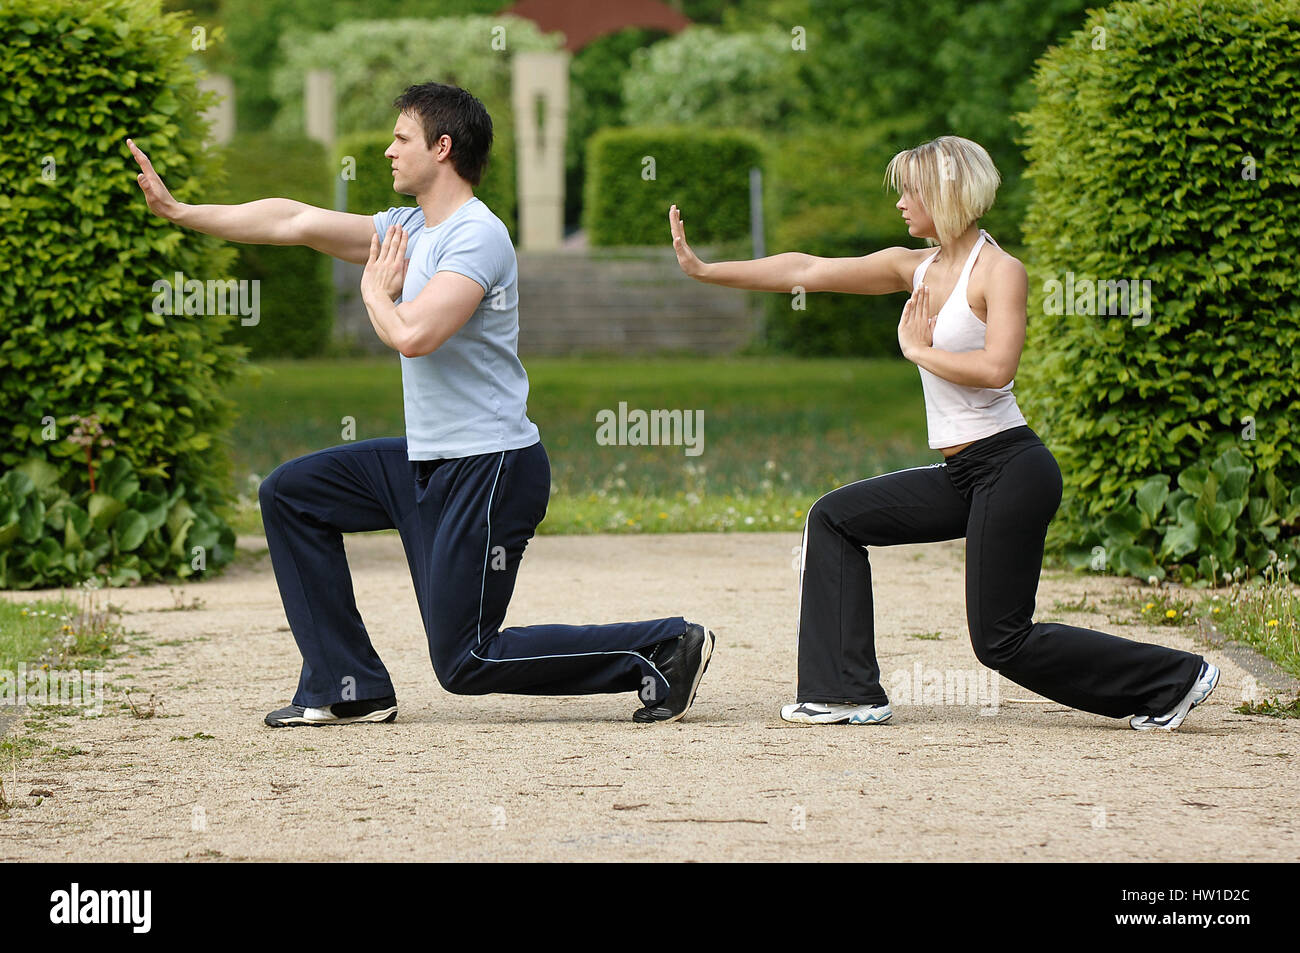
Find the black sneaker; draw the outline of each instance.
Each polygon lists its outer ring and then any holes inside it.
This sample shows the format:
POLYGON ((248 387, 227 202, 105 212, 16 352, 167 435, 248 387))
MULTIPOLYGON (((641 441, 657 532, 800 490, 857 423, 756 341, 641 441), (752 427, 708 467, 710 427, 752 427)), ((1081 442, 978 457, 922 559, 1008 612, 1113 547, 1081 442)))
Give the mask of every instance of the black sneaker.
POLYGON ((713 633, 699 624, 688 623, 688 629, 682 636, 660 643, 648 657, 668 681, 669 687, 668 697, 660 704, 644 707, 634 712, 633 720, 642 723, 678 721, 693 703, 701 678, 707 669, 716 640, 713 633))
POLYGON ((365 722, 391 723, 395 720, 397 709, 395 695, 384 698, 341 702, 320 708, 291 705, 268 714, 264 720, 266 725, 273 727, 335 725, 365 722))

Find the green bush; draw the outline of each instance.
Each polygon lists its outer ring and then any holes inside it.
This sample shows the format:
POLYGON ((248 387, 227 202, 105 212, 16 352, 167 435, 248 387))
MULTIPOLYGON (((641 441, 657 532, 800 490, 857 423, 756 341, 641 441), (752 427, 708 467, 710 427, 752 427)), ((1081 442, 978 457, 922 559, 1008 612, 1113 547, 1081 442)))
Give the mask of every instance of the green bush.
POLYGON ((0 477, 0 590, 72 585, 100 574, 111 587, 135 583, 144 578, 189 577, 229 562, 234 555, 235 533, 208 506, 192 507, 187 499, 190 488, 180 482, 151 477, 142 482, 125 456, 115 456, 102 468, 95 491, 74 496, 61 486, 59 468, 35 457, 0 477))
POLYGON ((304 129, 303 98, 306 72, 313 69, 330 69, 334 75, 337 132, 342 135, 392 127, 397 115, 391 103, 408 85, 430 81, 452 83, 469 91, 485 105, 492 117, 495 137, 501 139, 513 134, 511 87, 513 54, 525 51, 554 51, 563 45, 559 33, 541 34, 533 22, 515 17, 473 16, 432 19, 364 20, 345 22, 326 32, 296 32, 282 39, 286 62, 275 72, 273 89, 280 105, 273 129, 287 135, 301 134, 304 129), (499 36, 507 46, 495 50, 493 43, 499 36))
MULTIPOLYGON (((356 179, 347 179, 347 210, 359 214, 372 214, 393 207, 415 206, 414 196, 397 194, 394 190, 390 161, 384 157, 384 152, 393 140, 391 131, 366 132, 342 137, 336 145, 336 160, 332 168, 340 171, 351 170, 356 179)), ((515 170, 512 136, 502 143, 494 136, 494 143, 489 154, 489 161, 479 185, 473 188, 475 195, 497 215, 507 227, 513 241, 517 241, 515 170)))
POLYGON ((762 0, 741 4, 730 20, 732 29, 771 31, 789 43, 793 24, 806 30, 806 51, 797 55, 799 70, 795 85, 804 92, 809 106, 788 123, 836 124, 846 131, 916 114, 924 121, 895 149, 909 148, 941 135, 958 135, 981 143, 996 163, 1003 178, 998 200, 982 222, 1004 248, 1019 245, 1026 187, 1021 177, 1024 161, 1014 138, 1020 133, 1012 115, 1033 105, 1028 81, 1036 61, 1057 39, 1080 26, 1090 0, 928 0, 924 4, 908 0, 762 0))
MULTIPOLYGON (((376 18, 376 4, 371 0, 220 0, 229 41, 227 48, 233 59, 230 71, 237 90, 239 127, 241 131, 265 130, 270 126, 280 105, 271 89, 273 72, 283 64, 285 45, 280 41, 292 32, 325 31, 347 21, 376 18)), ((438 0, 437 11, 442 16, 495 13, 501 6, 498 0, 438 0)), ((389 17, 408 17, 426 16, 430 13, 428 0, 386 0, 382 11, 389 17)))
MULTIPOLYGON (((137 140, 180 202, 204 201, 220 171, 218 157, 204 147, 207 128, 200 115, 214 97, 200 94, 187 56, 190 36, 180 20, 147 0, 12 0, 0 8, 0 48, 4 48, 8 77, 0 96, 0 254, 8 269, 0 290, 0 465, 7 492, 0 504, 0 534, 6 586, 46 586, 94 571, 118 579, 184 573, 192 563, 192 546, 222 538, 229 463, 218 436, 229 426, 233 404, 225 395, 240 370, 241 348, 220 343, 236 316, 156 313, 155 281, 169 282, 176 272, 202 281, 224 278, 235 256, 214 238, 176 227, 150 214, 137 185, 125 137, 137 140), (87 452, 114 473, 131 471, 147 484, 145 501, 123 492, 127 503, 146 506, 151 524, 160 505, 176 530, 181 557, 129 567, 123 558, 140 526, 127 508, 107 523, 108 503, 95 500, 88 484, 87 452), (67 438, 76 416, 97 418, 104 431, 89 448, 67 438), (105 533, 83 559, 87 528, 70 505, 105 533), (40 471, 30 486, 8 473, 21 465, 40 471)), ((215 547, 205 555, 209 571, 229 560, 229 548, 215 547)))
POLYGON ((1178 581, 1191 584, 1224 583, 1277 563, 1288 570, 1296 565, 1294 541, 1285 541, 1281 531, 1300 525, 1300 487, 1287 489, 1270 470, 1256 476, 1253 465, 1237 447, 1228 448, 1210 464, 1197 463, 1180 472, 1171 491, 1169 478, 1160 474, 1147 480, 1086 532, 1080 542, 1066 546, 1066 559, 1074 568, 1101 570, 1110 567, 1141 579, 1165 579, 1167 574, 1161 563, 1176 565, 1178 581))
POLYGON ((1297 382, 1300 376, 1300 281, 1295 268, 1300 242, 1294 219, 1300 183, 1300 76, 1293 67, 1300 42, 1300 8, 1289 0, 1225 0, 1161 2, 1138 0, 1094 11, 1083 28, 1043 58, 1036 82, 1039 103, 1025 116, 1030 174, 1036 186, 1026 223, 1031 321, 1019 388, 1027 416, 1059 456, 1066 487, 1062 511, 1053 528, 1052 546, 1102 544, 1105 538, 1143 550, 1117 562, 1128 573, 1214 580, 1226 570, 1267 565, 1270 551, 1300 556, 1295 488, 1300 471, 1297 382), (1081 294, 1101 281, 1150 281, 1151 308, 1143 314, 1070 313, 1103 310, 1081 294), (1176 474, 1180 491, 1155 504, 1176 474), (1052 295, 1075 287, 1072 306, 1052 295))
MULTIPOLYGON (((915 244, 895 206, 898 196, 883 186, 884 171, 890 159, 909 139, 910 127, 904 123, 874 124, 854 131, 831 127, 808 129, 782 137, 772 150, 767 206, 771 210, 773 241, 768 253, 799 252, 824 257, 860 257, 890 246, 915 244)), ((801 311, 789 295, 766 295, 765 348, 800 355, 901 357, 897 341, 897 323, 908 294, 868 295, 817 293, 804 296, 801 311)))
POLYGON ((713 131, 686 127, 632 127, 602 130, 590 139, 584 220, 590 246, 635 245, 672 245, 668 230, 668 209, 673 203, 684 209, 698 209, 702 212, 691 220, 690 240, 693 245, 740 239, 750 234, 749 168, 763 166, 761 139, 750 133, 732 130, 713 131))
POLYGON ((578 223, 581 219, 588 139, 599 129, 624 125, 623 78, 630 66, 632 52, 661 40, 669 34, 661 30, 629 28, 595 39, 573 55, 570 65, 569 107, 566 147, 565 223, 578 223))
POLYGON ((726 32, 710 26, 693 26, 663 41, 631 53, 631 66, 623 76, 624 122, 630 125, 657 126, 678 124, 733 128, 743 127, 758 131, 781 128, 807 110, 808 96, 797 75, 805 52, 792 48, 791 35, 773 32, 755 33, 726 32))
MULTIPOLYGON (((260 281, 260 320, 255 326, 233 326, 229 341, 248 346, 253 358, 320 356, 327 348, 334 321, 334 298, 330 258, 304 246, 237 245, 237 272, 241 278, 260 281)), ((239 134, 226 148, 226 166, 238 169, 221 195, 210 200, 215 202, 242 203, 269 197, 283 197, 330 209, 335 197, 325 148, 317 142, 303 138, 286 139, 265 133, 239 134)))

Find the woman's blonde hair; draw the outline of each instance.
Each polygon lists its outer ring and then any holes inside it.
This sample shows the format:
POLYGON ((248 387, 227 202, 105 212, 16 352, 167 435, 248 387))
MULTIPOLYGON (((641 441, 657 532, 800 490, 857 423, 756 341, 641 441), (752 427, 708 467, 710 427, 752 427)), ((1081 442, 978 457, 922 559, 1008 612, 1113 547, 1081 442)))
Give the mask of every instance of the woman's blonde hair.
POLYGON ((927 245, 946 244, 958 237, 993 205, 1001 177, 986 149, 971 140, 954 136, 942 136, 914 148, 900 152, 891 159, 885 173, 885 184, 900 194, 907 191, 920 200, 934 222, 938 240, 927 238, 927 245))

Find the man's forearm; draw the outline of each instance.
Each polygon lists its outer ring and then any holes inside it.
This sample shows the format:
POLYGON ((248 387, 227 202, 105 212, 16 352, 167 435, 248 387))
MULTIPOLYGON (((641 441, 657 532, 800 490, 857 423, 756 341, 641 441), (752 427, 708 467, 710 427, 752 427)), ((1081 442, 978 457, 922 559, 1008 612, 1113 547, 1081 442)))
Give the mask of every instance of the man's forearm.
POLYGON ((177 224, 230 241, 252 244, 295 244, 292 226, 294 215, 307 206, 297 201, 281 198, 269 198, 236 205, 182 205, 171 220, 177 224))
POLYGON ((402 351, 403 334, 405 329, 400 315, 394 302, 382 296, 362 294, 362 299, 377 335, 392 350, 402 351))

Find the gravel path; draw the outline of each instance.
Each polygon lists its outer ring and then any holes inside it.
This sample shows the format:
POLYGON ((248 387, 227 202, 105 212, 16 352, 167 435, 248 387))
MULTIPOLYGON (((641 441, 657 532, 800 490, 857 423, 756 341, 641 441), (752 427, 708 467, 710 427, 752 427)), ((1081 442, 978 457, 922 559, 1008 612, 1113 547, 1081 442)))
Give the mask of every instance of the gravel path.
MULTIPOLYGON (((408 571, 395 533, 347 537, 359 607, 397 688, 400 712, 393 725, 271 730, 261 724, 264 713, 289 702, 300 664, 266 556, 183 592, 203 606, 181 612, 166 585, 111 592, 132 634, 127 652, 111 663, 103 718, 59 717, 37 736, 74 754, 0 766, 6 793, 18 804, 0 824, 0 860, 969 860, 1294 860, 1300 851, 1295 810, 1300 723, 1232 713, 1251 678, 1262 677, 1261 691, 1295 689, 1244 654, 1196 645, 1189 629, 1113 625, 1107 600, 1138 592, 1127 580, 1047 574, 1039 590, 1038 619, 1058 619, 1207 654, 1224 671, 1217 693, 1176 732, 1133 732, 1125 722, 1072 711, 998 678, 976 663, 965 628, 962 542, 874 549, 880 663, 896 716, 886 727, 798 727, 779 721, 778 705, 794 699, 795 534, 539 537, 530 544, 506 624, 610 621, 678 614, 707 623, 718 634, 718 649, 691 713, 678 725, 632 724, 633 695, 562 698, 449 696, 435 681, 408 571), (125 686, 139 708, 155 695, 156 717, 137 719, 123 703, 125 686), (1061 609, 1087 593, 1089 610, 1061 609)), ((264 549, 264 539, 249 536, 240 548, 264 549)))

